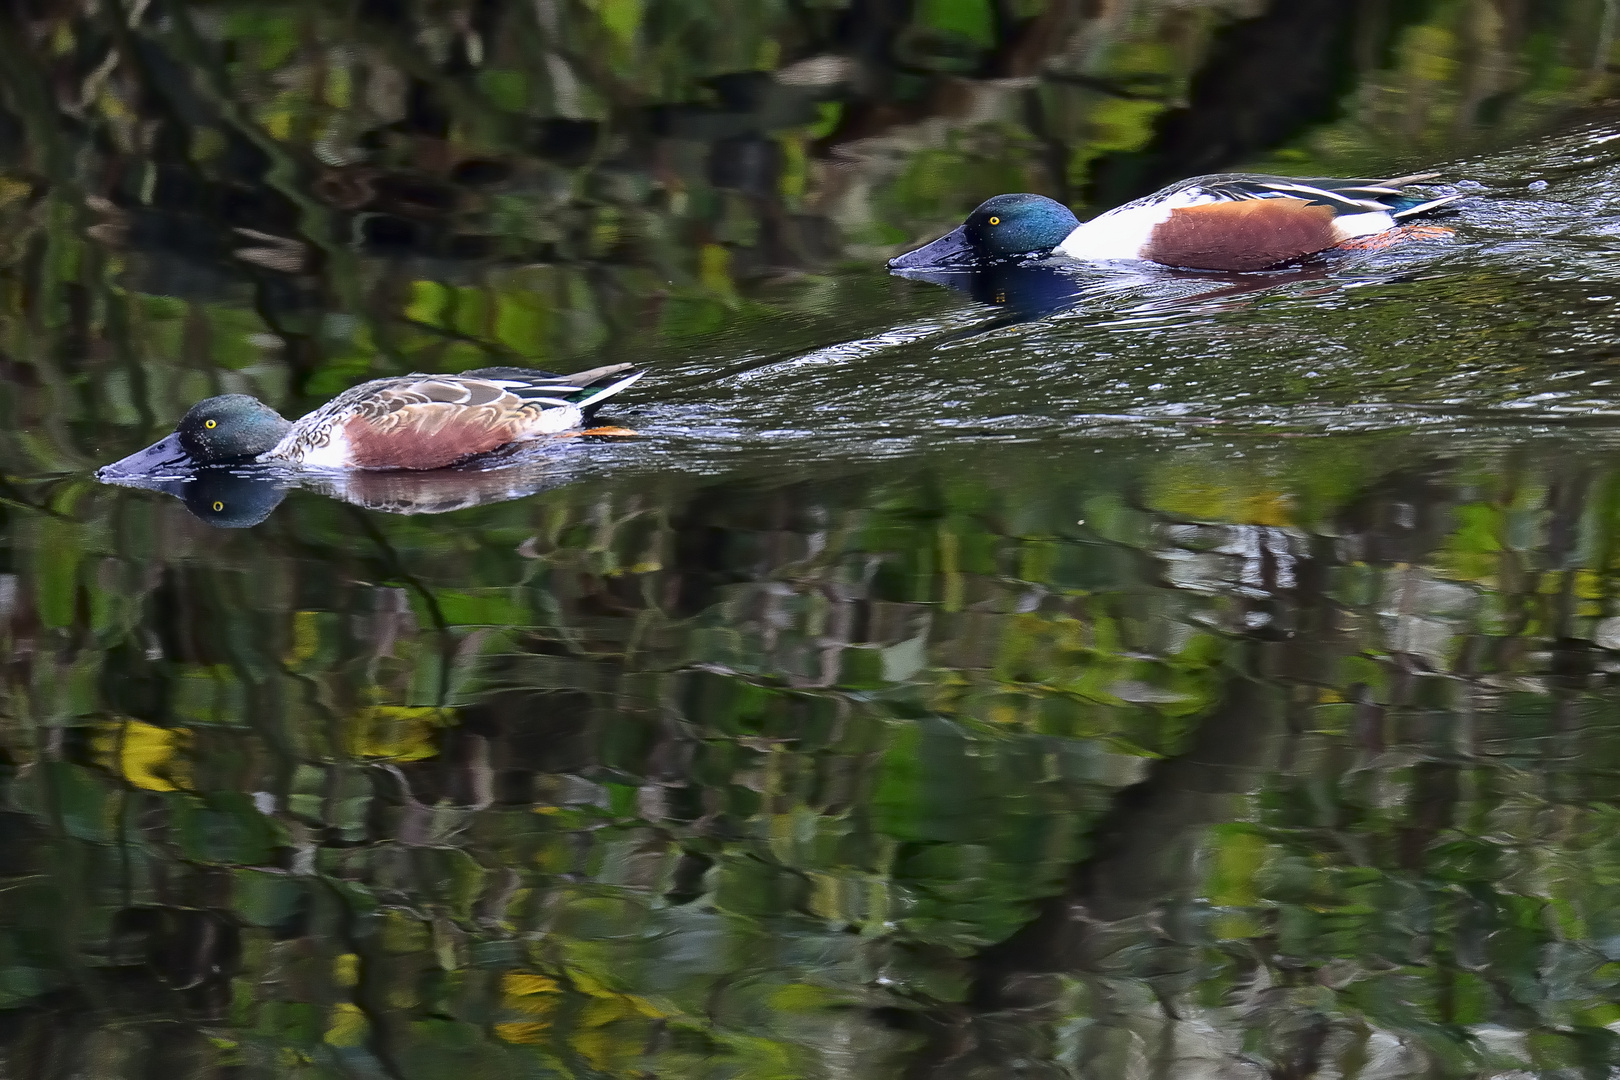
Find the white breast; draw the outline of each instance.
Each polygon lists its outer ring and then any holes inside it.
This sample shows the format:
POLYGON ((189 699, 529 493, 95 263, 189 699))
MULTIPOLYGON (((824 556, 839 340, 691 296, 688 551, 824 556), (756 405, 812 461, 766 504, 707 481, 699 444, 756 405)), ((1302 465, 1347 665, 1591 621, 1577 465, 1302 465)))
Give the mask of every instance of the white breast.
POLYGON ((1154 228, 1168 217, 1168 211, 1161 211, 1156 208, 1120 208, 1097 217, 1075 228, 1055 250, 1059 253, 1074 258, 1087 261, 1138 259, 1154 228))
POLYGON ((342 427, 338 426, 325 438, 312 445, 303 442, 297 429, 291 432, 275 447, 259 459, 265 461, 284 461, 311 469, 342 469, 351 466, 349 446, 342 427))
POLYGON ((1175 209, 1218 201, 1216 197, 1195 186, 1172 192, 1166 196, 1152 196, 1111 210, 1077 227, 1056 249, 1059 253, 1082 260, 1140 259, 1156 227, 1166 221, 1175 209))
POLYGON ((567 431, 580 426, 584 420, 580 409, 573 405, 547 407, 528 425, 522 438, 528 438, 567 431))
POLYGON ((1364 212, 1366 213, 1342 215, 1335 218, 1333 224, 1336 237, 1340 243, 1353 238, 1374 235, 1390 230, 1398 224, 1390 212, 1364 212))

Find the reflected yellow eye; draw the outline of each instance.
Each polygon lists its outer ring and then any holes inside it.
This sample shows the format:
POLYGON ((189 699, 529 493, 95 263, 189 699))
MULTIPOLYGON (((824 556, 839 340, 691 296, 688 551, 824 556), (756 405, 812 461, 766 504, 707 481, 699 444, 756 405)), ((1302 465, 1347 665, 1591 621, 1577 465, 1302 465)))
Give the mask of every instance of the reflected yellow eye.
POLYGON ((988 219, 988 223, 993 226, 1000 224, 1000 218, 996 216, 993 216, 988 219))
POLYGON ((213 511, 218 512, 223 511, 224 507, 224 503, 221 501, 215 501, 212 505, 213 511))
POLYGON ((205 428, 212 429, 217 427, 217 421, 210 419, 205 422, 205 428))

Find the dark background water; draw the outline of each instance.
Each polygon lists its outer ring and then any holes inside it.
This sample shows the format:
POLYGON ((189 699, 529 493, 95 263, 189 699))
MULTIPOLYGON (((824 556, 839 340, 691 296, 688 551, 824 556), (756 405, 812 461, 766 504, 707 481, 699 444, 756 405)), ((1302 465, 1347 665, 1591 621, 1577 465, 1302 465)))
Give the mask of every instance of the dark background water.
POLYGON ((0 1073, 3 1077, 1164 1078, 1612 1077, 1620 1067, 1620 176, 1616 0, 342 0, 16 0, 0 12, 0 629, 0 1073), (160 436, 200 396, 244 390, 294 414, 369 376, 517 363, 568 371, 625 359, 651 372, 611 413, 640 437, 542 448, 484 470, 274 486, 230 476, 165 492, 98 486, 92 468, 160 436), (1247 278, 1053 266, 945 283, 889 277, 884 257, 945 230, 988 194, 1040 190, 1088 212, 1213 168, 1385 176, 1434 166, 1463 194, 1452 235, 1247 278))

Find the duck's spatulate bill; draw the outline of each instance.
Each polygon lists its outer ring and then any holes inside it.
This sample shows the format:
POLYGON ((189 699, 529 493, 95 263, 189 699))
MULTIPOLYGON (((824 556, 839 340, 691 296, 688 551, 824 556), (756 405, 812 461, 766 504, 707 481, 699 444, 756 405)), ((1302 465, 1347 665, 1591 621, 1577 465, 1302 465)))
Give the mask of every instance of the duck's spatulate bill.
POLYGON ((924 246, 891 259, 888 265, 893 269, 936 269, 971 266, 977 264, 980 260, 967 234, 966 227, 962 226, 924 246))
POLYGON ((174 433, 146 448, 103 467, 96 474, 99 479, 110 479, 147 476, 184 471, 192 464, 192 460, 182 445, 178 433, 174 433))

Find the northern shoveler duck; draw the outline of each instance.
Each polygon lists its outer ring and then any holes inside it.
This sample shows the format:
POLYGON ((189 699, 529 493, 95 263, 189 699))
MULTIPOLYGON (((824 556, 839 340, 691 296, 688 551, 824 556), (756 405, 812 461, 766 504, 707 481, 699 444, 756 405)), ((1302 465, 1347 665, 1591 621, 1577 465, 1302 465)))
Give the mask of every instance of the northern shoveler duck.
POLYGON ((154 445, 101 469, 98 474, 104 477, 148 474, 169 468, 230 463, 284 463, 302 468, 333 470, 425 470, 438 468, 506 446, 580 428, 589 412, 642 377, 630 364, 614 364, 567 376, 513 367, 491 367, 453 375, 418 374, 374 380, 355 387, 292 423, 250 395, 232 394, 205 399, 188 410, 174 433, 154 445))
POLYGON ((938 240, 889 261, 892 269, 921 269, 963 266, 1051 253, 1088 261, 1144 260, 1179 268, 1228 271, 1262 270, 1341 246, 1379 247, 1410 235, 1442 235, 1446 230, 1402 224, 1457 200, 1460 194, 1430 198, 1404 193, 1405 186, 1436 180, 1439 174, 1428 173, 1383 180, 1349 179, 1301 179, 1249 174, 1224 174, 1192 178, 1081 223, 1065 205, 1040 195, 1003 194, 981 204, 962 226, 938 240))

